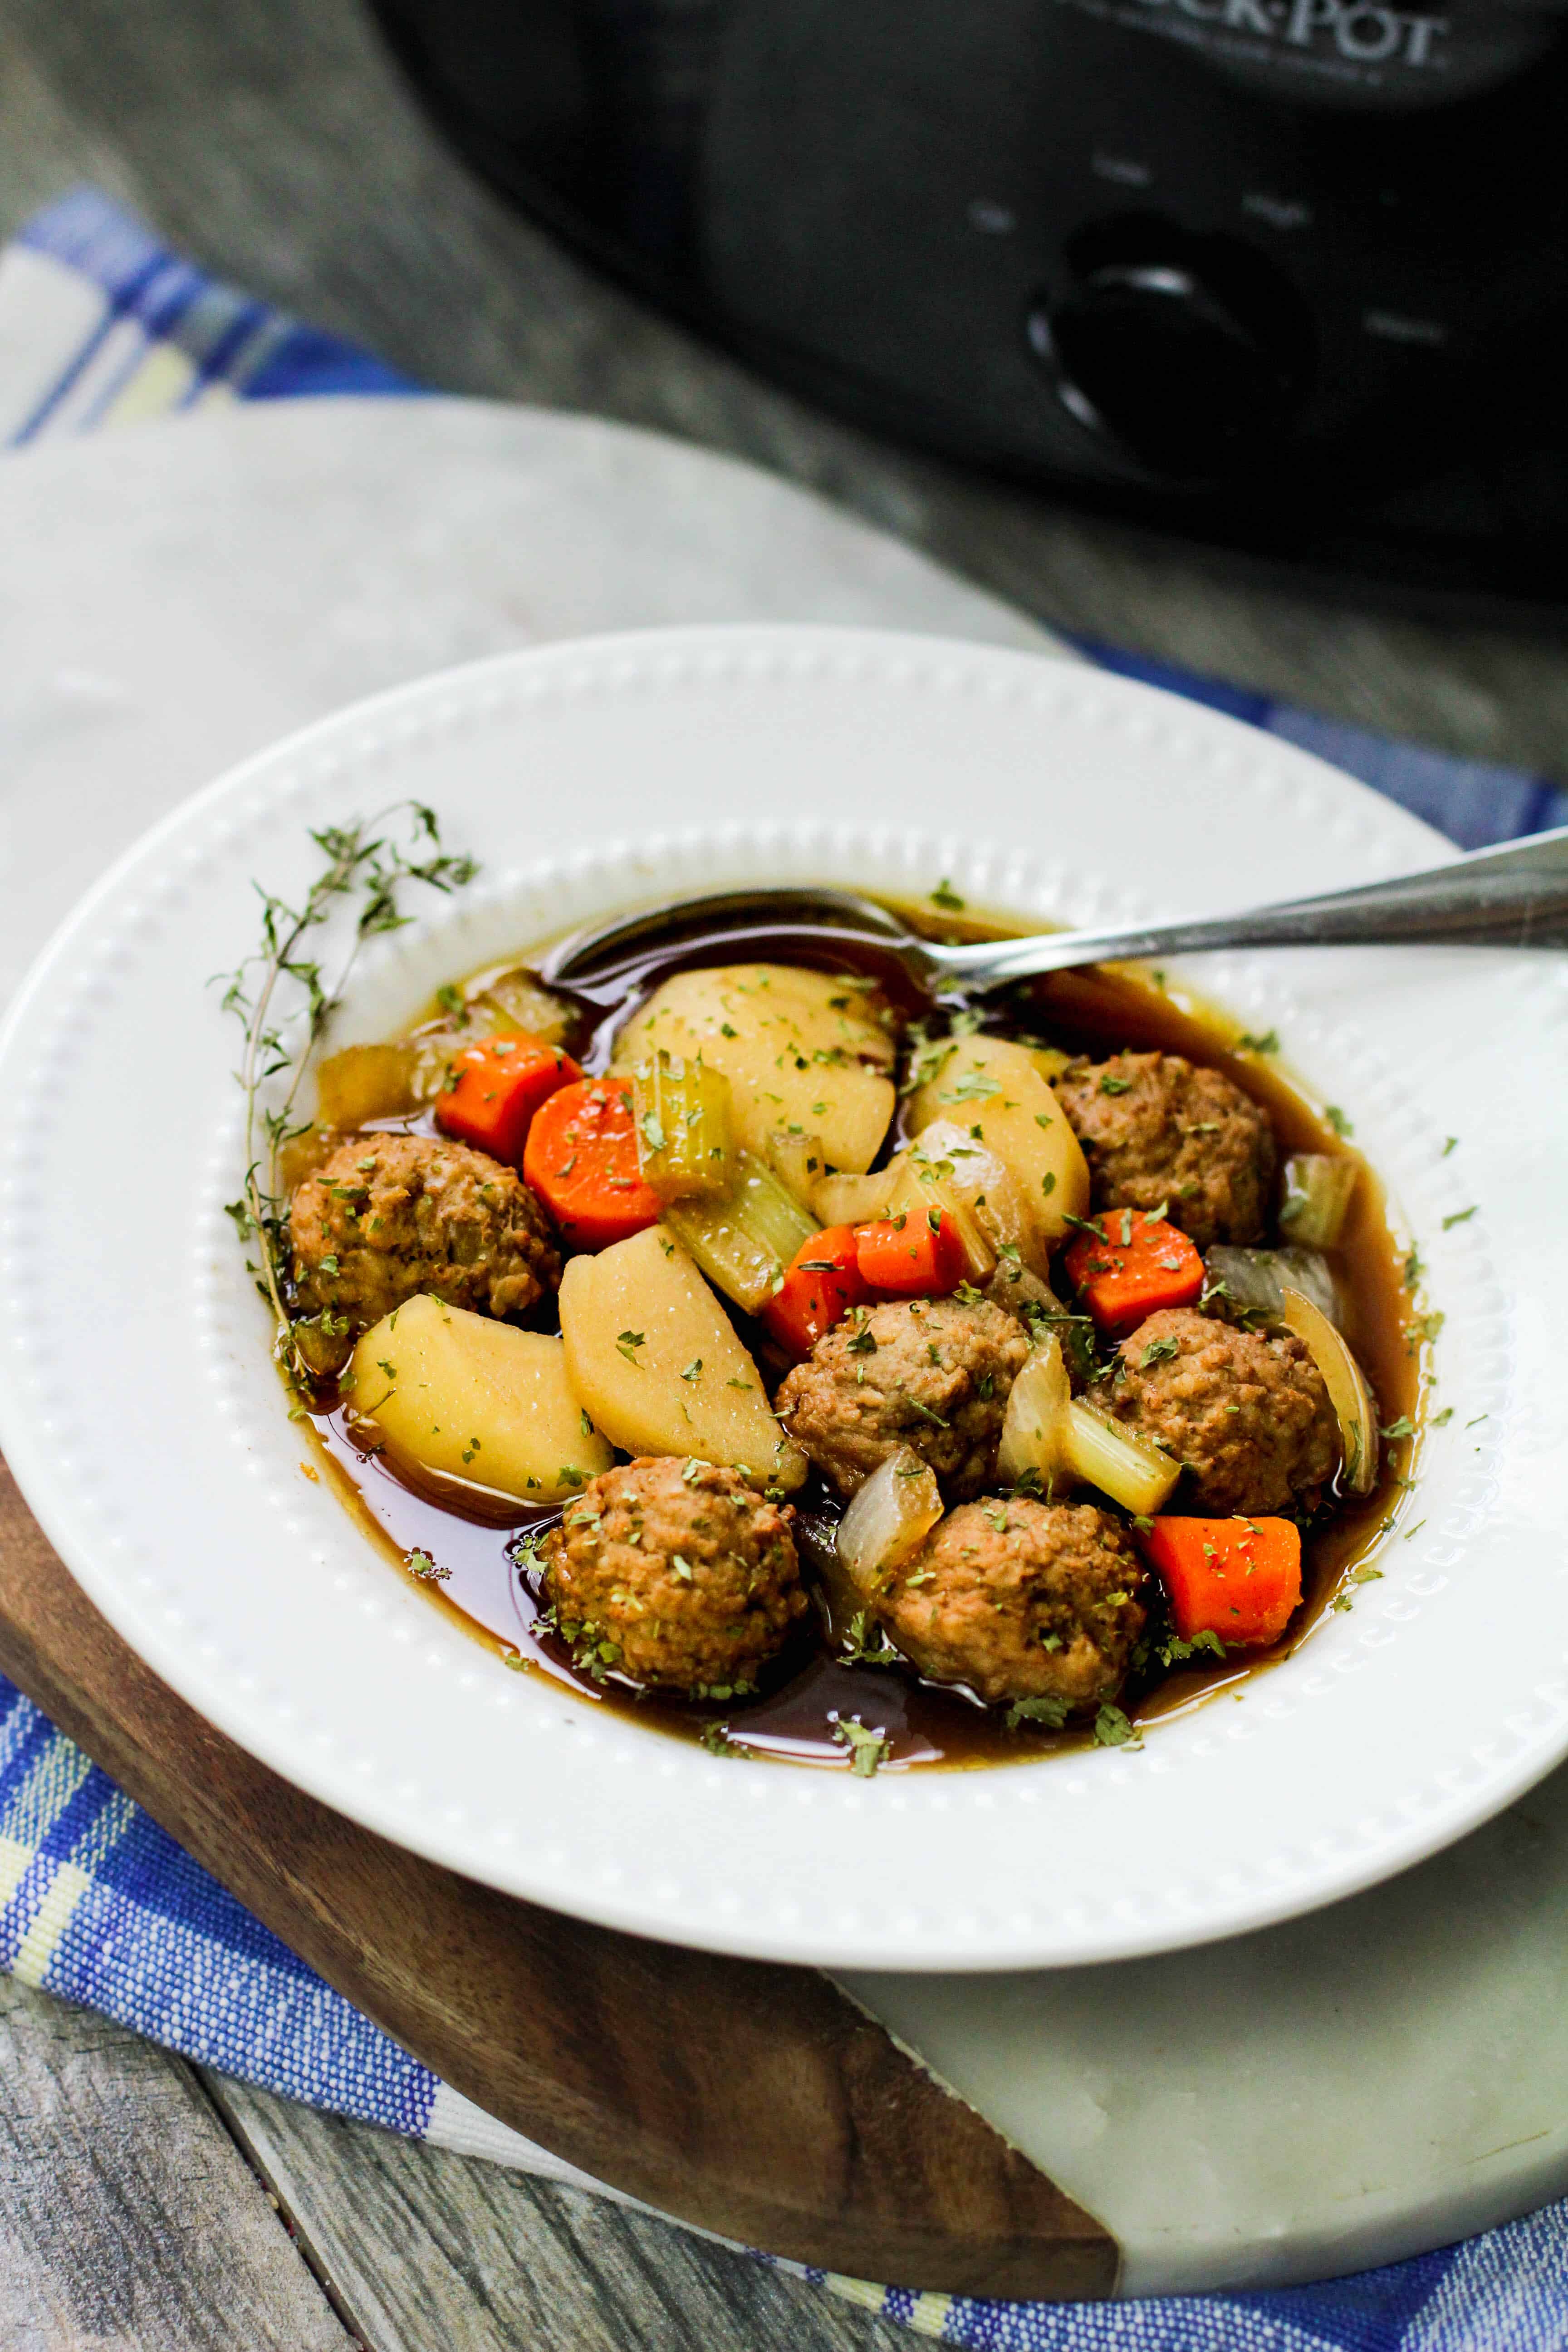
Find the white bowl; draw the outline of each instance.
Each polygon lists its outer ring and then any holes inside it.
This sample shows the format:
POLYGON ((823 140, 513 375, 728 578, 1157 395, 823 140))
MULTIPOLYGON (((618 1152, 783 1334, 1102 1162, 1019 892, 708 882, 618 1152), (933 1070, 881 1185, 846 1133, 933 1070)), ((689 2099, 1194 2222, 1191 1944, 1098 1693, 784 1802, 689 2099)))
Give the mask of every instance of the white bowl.
POLYGON ((842 1967, 943 1970, 1078 1962, 1191 1944, 1304 1910, 1403 1868, 1506 1804, 1568 1751, 1568 1599, 1563 1528, 1568 1235, 1559 1213, 1568 959, 1455 950, 1247 954, 1184 968, 1255 1030, 1274 1026, 1308 1087, 1343 1107, 1428 1265, 1445 1427, 1432 1433, 1377 1581, 1245 1693, 1152 1727, 1141 1752, 1103 1751, 979 1772, 840 1773, 719 1759, 505 1668, 402 1584, 325 1488, 309 1481, 224 1203, 240 1184, 236 1032, 205 983, 255 939, 254 878, 297 892, 317 863, 304 829, 416 795, 484 865, 480 883, 376 948, 354 983, 337 1036, 386 1034, 446 975, 637 899, 736 880, 807 877, 920 893, 949 876, 971 903, 1079 923, 1188 912, 1369 878, 1440 856, 1438 837, 1360 786, 1280 741, 1142 687, 1030 656, 866 632, 749 627, 673 631, 555 646, 441 675, 347 711, 244 765, 157 826, 89 895, 37 966, 0 1038, 0 1435, 32 1507, 91 1598, 157 1672, 225 1731, 325 1802, 437 1861, 521 1895, 631 1930, 727 1950, 842 1967))

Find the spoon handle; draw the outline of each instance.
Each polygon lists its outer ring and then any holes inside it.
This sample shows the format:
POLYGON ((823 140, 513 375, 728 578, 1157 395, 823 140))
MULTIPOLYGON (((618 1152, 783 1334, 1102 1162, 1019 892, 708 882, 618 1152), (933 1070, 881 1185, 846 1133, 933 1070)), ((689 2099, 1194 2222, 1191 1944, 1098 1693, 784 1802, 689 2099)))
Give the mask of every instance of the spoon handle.
POLYGON ((1332 894, 1230 915, 1121 929, 1063 932, 940 950, 942 973, 973 990, 1094 961, 1130 961, 1253 946, 1417 944, 1568 948, 1568 830, 1567 826, 1465 856, 1436 868, 1332 894))

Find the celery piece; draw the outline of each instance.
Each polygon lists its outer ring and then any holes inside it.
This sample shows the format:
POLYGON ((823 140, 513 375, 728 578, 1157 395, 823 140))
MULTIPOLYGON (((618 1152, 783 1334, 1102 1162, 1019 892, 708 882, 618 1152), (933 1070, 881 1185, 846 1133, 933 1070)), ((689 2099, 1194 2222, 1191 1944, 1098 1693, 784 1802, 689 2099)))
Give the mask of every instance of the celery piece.
POLYGON ((1068 1469, 1085 1483, 1096 1486, 1125 1509, 1141 1516, 1152 1516, 1161 1510, 1176 1485, 1182 1466, 1146 1438, 1079 1397, 1070 1403, 1064 1417, 1063 1452, 1068 1469))
POLYGON ((733 1191, 721 1202, 687 1198, 668 1204, 664 1220, 710 1280, 750 1313, 758 1313, 774 1293, 785 1269, 805 1243, 818 1228, 773 1173, 750 1152, 736 1153, 737 1173, 733 1191))
POLYGON ((318 1122, 326 1128, 352 1132, 373 1118, 396 1117, 412 1112, 421 1100, 417 1081, 418 1048, 412 1043, 353 1045, 323 1060, 317 1070, 318 1122))
POLYGON ((689 1199, 720 1202, 732 1191, 737 1174, 729 1079, 698 1057, 688 1059, 661 1050, 637 1066, 633 1076, 634 1109, 638 1158, 644 1180, 663 1204, 689 1199))
POLYGON ((514 1030, 552 1045, 564 1045, 577 1019, 571 1003, 549 991, 531 970, 523 966, 504 966, 475 976, 463 989, 464 1008, 474 1034, 514 1030))
POLYGON ((1290 1156, 1285 1163, 1283 1199, 1279 1213, 1279 1225, 1289 1240, 1315 1248, 1332 1248, 1339 1243, 1358 1181, 1359 1164, 1351 1155, 1303 1153, 1290 1156))

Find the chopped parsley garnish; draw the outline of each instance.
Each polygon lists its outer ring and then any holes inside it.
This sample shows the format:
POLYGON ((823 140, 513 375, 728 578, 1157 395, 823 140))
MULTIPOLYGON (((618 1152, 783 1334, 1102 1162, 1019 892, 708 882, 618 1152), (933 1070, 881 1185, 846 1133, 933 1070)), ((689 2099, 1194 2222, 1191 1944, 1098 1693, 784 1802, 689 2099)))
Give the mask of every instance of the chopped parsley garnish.
POLYGON ((1447 1318, 1441 1310, 1432 1310, 1412 1318, 1407 1334, 1407 1353, 1415 1354, 1422 1344, 1434 1342, 1441 1330, 1447 1318))
POLYGON ((1447 1232, 1469 1221, 1478 1212, 1478 1204, 1474 1204, 1463 1210, 1446 1215, 1442 1220, 1442 1230, 1447 1232))
POLYGON ((950 880, 944 877, 930 894, 931 903, 946 911, 962 911, 965 908, 966 901, 953 887, 950 880))
POLYGON ((1395 1421, 1382 1428, 1381 1434, 1385 1440, 1395 1441, 1410 1437, 1415 1434, 1415 1425, 1407 1416, 1401 1415, 1395 1421))
POLYGON ((619 1333, 616 1343, 617 1351, 629 1362, 637 1366, 638 1360, 635 1351, 646 1344, 646 1334, 629 1329, 624 1329, 619 1333))
POLYGON ((840 1663, 847 1665, 867 1664, 884 1664, 896 1662, 900 1655, 881 1627, 870 1618, 868 1612, 862 1611, 854 1615, 843 1638, 838 1655, 840 1663))
POLYGON ((1016 1701, 1009 1706, 1004 1718, 1006 1728, 1015 1731, 1026 1723, 1038 1725, 1051 1730, 1060 1729, 1066 1721, 1068 1710, 1068 1702, 1058 1697, 1041 1696, 1016 1701))
POLYGON ((835 1709, 827 1718, 834 1724, 834 1739, 850 1751, 851 1770, 858 1777, 871 1778, 891 1754, 891 1743, 883 1730, 867 1727, 858 1717, 844 1718, 835 1709))
POLYGON ((1099 1083, 1099 1090, 1102 1095, 1112 1097, 1123 1095, 1131 1089, 1132 1081, 1104 1073, 1099 1083))
POLYGON ((1323 1116, 1326 1122, 1336 1135, 1342 1138, 1347 1138, 1354 1134, 1353 1124, 1342 1108, 1335 1105, 1327 1105, 1324 1109, 1323 1116))
POLYGON ((999 1082, 982 1070, 976 1069, 962 1075, 951 1088, 942 1090, 939 1098, 944 1102, 958 1103, 986 1100, 1001 1092, 999 1082))
POLYGON ((1141 1748, 1143 1742, 1137 1727, 1121 1709, 1108 1702, 1101 1705, 1094 1723, 1094 1740, 1097 1747, 1141 1748))
POLYGON ((1184 1663, 1201 1653, 1209 1653, 1223 1660, 1226 1655, 1225 1646, 1219 1636, 1211 1629, 1204 1629, 1189 1639, 1173 1634, 1164 1643, 1158 1646, 1156 1654, 1162 1663, 1168 1666, 1184 1663))
POLYGON ((1276 1029, 1271 1027, 1261 1034, 1242 1031, 1237 1042, 1240 1049, 1262 1055, 1275 1054, 1280 1050, 1280 1042, 1276 1029))

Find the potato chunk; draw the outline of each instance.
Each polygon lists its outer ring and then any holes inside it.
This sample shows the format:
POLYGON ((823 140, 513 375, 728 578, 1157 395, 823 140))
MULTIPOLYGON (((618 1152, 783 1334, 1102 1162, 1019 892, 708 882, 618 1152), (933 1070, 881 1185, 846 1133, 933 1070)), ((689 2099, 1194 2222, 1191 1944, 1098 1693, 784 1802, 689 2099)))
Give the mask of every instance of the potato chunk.
POLYGON ((1018 1181, 1023 1210, 1031 1222, 1038 1248, 1060 1238, 1073 1218, 1088 1215, 1089 1175, 1079 1140, 1029 1048, 1003 1039, 978 1034, 954 1042, 910 1103, 910 1123, 916 1137, 937 1121, 961 1122, 972 1139, 994 1155, 1018 1181))
POLYGON ((529 1332, 420 1294, 363 1334, 354 1349, 353 1399, 355 1420, 382 1444, 394 1466, 429 1482, 532 1503, 561 1502, 613 1463, 612 1447, 590 1424, 569 1380, 564 1349, 558 1337, 529 1332))
POLYGON ((576 1255, 567 1263, 559 1300, 566 1361, 574 1389, 614 1443, 635 1455, 679 1454, 745 1468, 760 1485, 796 1487, 805 1477, 807 1461, 773 1416, 760 1375, 725 1313, 691 1260, 666 1229, 656 1225, 593 1255, 576 1255))
POLYGON ((819 1137, 826 1159, 834 1168, 865 1171, 881 1143, 894 1108, 893 1044, 865 981, 781 965, 752 963, 680 973, 665 982, 617 1040, 616 1066, 633 1068, 663 1048, 675 1056, 700 1057, 731 1080, 735 1140, 764 1160, 773 1130, 795 1129, 819 1137))

